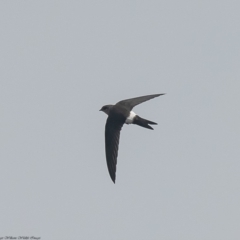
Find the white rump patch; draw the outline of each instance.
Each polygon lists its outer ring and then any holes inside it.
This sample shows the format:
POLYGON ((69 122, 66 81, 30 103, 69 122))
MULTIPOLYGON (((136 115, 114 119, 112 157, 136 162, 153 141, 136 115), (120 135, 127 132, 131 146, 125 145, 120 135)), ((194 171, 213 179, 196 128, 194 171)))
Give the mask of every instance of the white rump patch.
POLYGON ((131 124, 132 123, 134 118, 136 115, 133 111, 131 111, 128 117, 125 122, 127 124, 131 124))

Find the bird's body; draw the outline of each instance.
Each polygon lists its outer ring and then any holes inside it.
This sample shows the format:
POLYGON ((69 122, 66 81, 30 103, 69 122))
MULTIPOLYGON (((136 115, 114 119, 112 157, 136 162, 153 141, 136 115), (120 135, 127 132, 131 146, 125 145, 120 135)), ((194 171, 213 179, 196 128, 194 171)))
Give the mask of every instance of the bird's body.
POLYGON ((126 124, 130 124, 133 123, 134 119, 136 115, 133 111, 130 111, 130 113, 125 122, 126 124))
POLYGON ((155 95, 150 95, 134 98, 123 100, 114 105, 105 105, 99 110, 105 112, 108 116, 105 128, 105 149, 107 162, 109 173, 113 182, 115 183, 118 148, 120 136, 120 132, 122 127, 124 123, 129 124, 134 124, 150 129, 154 129, 149 125, 156 125, 157 123, 144 119, 140 117, 135 113, 132 110, 133 107, 141 103, 164 94, 153 94, 155 95))

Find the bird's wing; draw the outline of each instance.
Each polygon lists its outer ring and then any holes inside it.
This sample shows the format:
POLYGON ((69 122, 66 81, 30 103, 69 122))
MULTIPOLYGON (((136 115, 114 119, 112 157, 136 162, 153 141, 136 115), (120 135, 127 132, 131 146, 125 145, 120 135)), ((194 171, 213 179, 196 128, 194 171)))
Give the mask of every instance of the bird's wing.
POLYGON ((120 132, 122 127, 124 123, 123 121, 120 121, 116 119, 110 115, 107 120, 106 122, 105 131, 105 148, 107 164, 109 173, 112 180, 115 184, 116 173, 116 169, 118 152, 118 148, 120 136, 120 132))
POLYGON ((116 106, 123 106, 129 110, 130 111, 137 105, 141 103, 149 100, 153 98, 157 97, 161 95, 165 95, 163 94, 154 94, 152 95, 148 95, 134 98, 123 100, 117 103, 116 106))

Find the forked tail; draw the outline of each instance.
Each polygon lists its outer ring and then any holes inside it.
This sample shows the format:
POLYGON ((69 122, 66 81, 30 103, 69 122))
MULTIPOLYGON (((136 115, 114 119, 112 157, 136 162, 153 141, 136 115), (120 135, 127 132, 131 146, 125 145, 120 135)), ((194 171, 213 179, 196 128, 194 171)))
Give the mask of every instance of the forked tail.
POLYGON ((134 119, 133 124, 139 125, 139 126, 147 128, 152 130, 154 129, 150 126, 149 125, 149 124, 153 125, 157 125, 157 123, 147 120, 142 118, 137 115, 136 115, 134 119))

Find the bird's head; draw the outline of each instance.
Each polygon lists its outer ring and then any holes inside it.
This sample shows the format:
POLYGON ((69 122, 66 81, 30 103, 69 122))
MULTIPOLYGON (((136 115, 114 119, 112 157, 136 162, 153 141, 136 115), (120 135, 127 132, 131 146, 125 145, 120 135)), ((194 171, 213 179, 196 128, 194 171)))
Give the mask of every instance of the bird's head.
POLYGON ((111 109, 113 105, 105 105, 99 110, 104 112, 108 115, 109 115, 110 109, 111 109))

